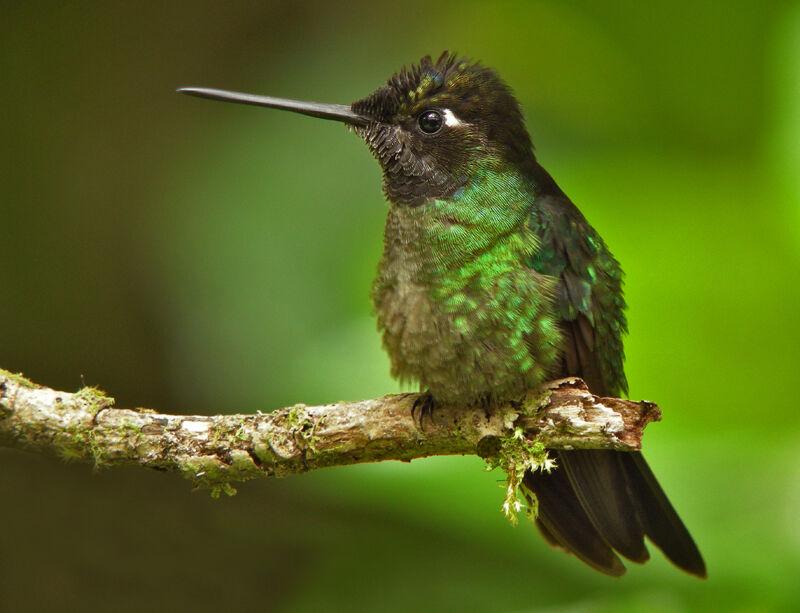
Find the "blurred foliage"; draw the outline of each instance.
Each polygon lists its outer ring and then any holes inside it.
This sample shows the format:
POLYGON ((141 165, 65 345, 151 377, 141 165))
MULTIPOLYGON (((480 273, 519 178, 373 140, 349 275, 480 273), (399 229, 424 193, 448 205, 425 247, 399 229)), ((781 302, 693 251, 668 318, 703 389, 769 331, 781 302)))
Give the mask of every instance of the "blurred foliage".
POLYGON ((0 65, 3 76, 0 175, 3 232, 0 364, 53 387, 75 389, 85 380, 116 395, 119 405, 197 412, 269 409, 292 403, 358 399, 396 390, 369 313, 368 289, 380 251, 383 215, 379 170, 362 145, 338 125, 271 111, 203 102, 172 94, 177 85, 202 85, 333 102, 347 102, 367 94, 400 66, 449 47, 495 66, 517 92, 527 114, 540 159, 598 228, 626 269, 631 331, 627 346, 632 396, 658 400, 666 417, 644 437, 648 459, 704 551, 711 577, 704 583, 677 573, 660 555, 615 582, 548 548, 530 525, 510 528, 500 514, 499 474, 485 474, 475 458, 447 458, 330 470, 284 481, 246 485, 233 500, 212 501, 171 476, 123 471, 103 472, 0 449, 1 611, 169 610, 392 611, 792 611, 800 609, 800 455, 797 450, 798 412, 792 399, 800 354, 800 79, 800 9, 790 2, 528 2, 281 3, 196 1, 168 3, 4 3, 0 25, 0 65))

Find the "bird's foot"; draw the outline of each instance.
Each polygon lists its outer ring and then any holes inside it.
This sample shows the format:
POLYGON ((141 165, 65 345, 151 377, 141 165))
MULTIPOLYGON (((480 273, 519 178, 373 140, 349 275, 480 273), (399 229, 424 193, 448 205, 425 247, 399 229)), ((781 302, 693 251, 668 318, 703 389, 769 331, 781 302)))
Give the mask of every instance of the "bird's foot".
POLYGON ((433 412, 435 408, 435 400, 430 392, 423 392, 416 399, 412 407, 412 418, 419 429, 424 430, 423 422, 426 416, 433 424, 433 412))

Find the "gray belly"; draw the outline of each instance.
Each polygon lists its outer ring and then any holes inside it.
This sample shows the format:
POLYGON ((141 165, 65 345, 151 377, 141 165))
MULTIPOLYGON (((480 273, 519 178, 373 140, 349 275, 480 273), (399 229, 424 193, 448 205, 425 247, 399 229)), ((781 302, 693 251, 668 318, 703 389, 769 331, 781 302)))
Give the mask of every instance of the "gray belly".
POLYGON ((504 400, 524 393, 528 383, 526 375, 520 369, 509 343, 510 330, 490 315, 492 311, 488 296, 482 302, 479 297, 474 301, 477 306, 468 312, 453 313, 431 300, 427 289, 420 285, 409 282, 383 289, 375 298, 379 327, 383 332, 383 343, 391 359, 393 376, 402 380, 419 382, 422 389, 430 391, 438 402, 462 404, 495 399, 504 400))

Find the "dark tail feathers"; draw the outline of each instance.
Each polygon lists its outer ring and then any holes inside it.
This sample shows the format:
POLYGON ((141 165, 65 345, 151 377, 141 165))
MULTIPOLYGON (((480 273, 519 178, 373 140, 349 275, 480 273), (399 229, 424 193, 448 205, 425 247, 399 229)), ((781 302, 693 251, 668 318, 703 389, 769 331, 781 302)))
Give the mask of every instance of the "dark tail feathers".
POLYGON ((620 576, 627 571, 615 552, 637 563, 643 563, 650 558, 644 543, 644 536, 649 537, 678 568, 701 578, 706 578, 705 564, 695 543, 661 488, 640 452, 620 452, 605 450, 575 450, 556 452, 559 468, 549 473, 526 473, 523 483, 539 498, 537 525, 544 538, 550 545, 571 553, 596 570, 612 576, 620 576))

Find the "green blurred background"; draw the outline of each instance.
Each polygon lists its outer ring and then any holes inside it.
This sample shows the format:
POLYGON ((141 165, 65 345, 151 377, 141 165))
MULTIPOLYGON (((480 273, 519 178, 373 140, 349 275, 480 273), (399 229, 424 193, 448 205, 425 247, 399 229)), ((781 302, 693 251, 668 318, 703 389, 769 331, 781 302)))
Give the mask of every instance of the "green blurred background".
POLYGON ((544 545, 532 525, 509 526, 500 513, 502 474, 484 472, 477 458, 447 458, 333 469, 285 480, 245 484, 234 498, 214 501, 175 476, 132 470, 99 471, 17 451, 0 450, 0 611, 170 610, 385 611, 787 611, 800 609, 800 458, 795 391, 800 343, 800 6, 789 2, 408 2, 378 6, 373 2, 194 2, 165 3, 3 3, 0 19, 0 205, 2 212, 0 365, 62 390, 97 384, 125 406, 148 406, 175 412, 233 412, 369 397, 395 391, 369 309, 368 290, 380 251, 384 210, 379 169, 363 145, 339 125, 272 111, 200 101, 172 93, 177 86, 200 85, 344 103, 366 95, 403 64, 448 48, 484 60, 514 86, 527 115, 540 160, 600 231, 626 269, 630 327, 627 365, 633 397, 657 400, 666 414, 644 437, 647 457, 705 553, 711 577, 703 583, 675 571, 660 554, 619 581, 606 578, 544 545))

